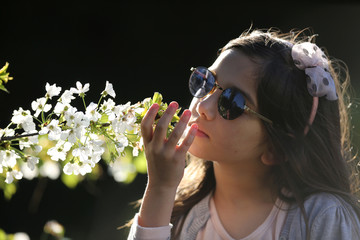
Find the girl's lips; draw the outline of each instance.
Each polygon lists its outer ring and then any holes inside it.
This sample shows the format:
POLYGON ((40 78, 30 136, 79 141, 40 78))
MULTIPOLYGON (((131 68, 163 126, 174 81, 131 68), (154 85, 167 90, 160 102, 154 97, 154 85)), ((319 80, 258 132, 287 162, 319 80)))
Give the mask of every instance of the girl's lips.
POLYGON ((208 136, 203 130, 202 132, 201 127, 199 123, 197 122, 199 121, 193 120, 195 121, 190 121, 188 124, 189 127, 191 127, 191 125, 195 123, 196 124, 198 125, 198 129, 196 133, 197 138, 198 137, 205 138, 209 138, 209 134, 208 136))
POLYGON ((205 133, 199 129, 198 129, 196 133, 197 138, 198 137, 205 138, 209 138, 209 136, 205 133))

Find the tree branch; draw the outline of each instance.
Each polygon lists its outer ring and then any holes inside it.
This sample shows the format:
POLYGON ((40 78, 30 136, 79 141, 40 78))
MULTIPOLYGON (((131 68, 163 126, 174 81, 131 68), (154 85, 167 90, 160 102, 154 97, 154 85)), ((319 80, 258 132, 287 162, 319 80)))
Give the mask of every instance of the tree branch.
POLYGON ((5 141, 7 141, 21 138, 33 136, 40 134, 38 133, 28 133, 30 134, 26 134, 20 135, 18 134, 14 136, 5 137, 1 137, 0 140, 0 142, 5 141))

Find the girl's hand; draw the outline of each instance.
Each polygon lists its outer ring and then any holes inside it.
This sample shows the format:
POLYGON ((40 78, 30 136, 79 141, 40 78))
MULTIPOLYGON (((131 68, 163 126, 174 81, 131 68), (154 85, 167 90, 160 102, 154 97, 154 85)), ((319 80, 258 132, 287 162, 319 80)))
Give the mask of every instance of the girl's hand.
POLYGON ((138 222, 140 226, 147 227, 156 227, 169 225, 177 187, 183 176, 185 165, 185 159, 186 153, 193 141, 197 129, 197 125, 192 125, 186 136, 180 145, 177 145, 187 125, 191 115, 190 110, 185 110, 176 126, 170 136, 166 138, 167 129, 170 122, 178 107, 177 102, 172 102, 158 122, 154 130, 153 125, 159 108, 159 104, 153 104, 141 122, 141 131, 145 147, 145 152, 147 160, 148 172, 148 183, 144 195, 139 214, 138 222))
POLYGON ((167 129, 170 122, 178 107, 177 102, 172 102, 161 118, 160 118, 154 131, 153 125, 159 108, 159 104, 153 104, 141 122, 141 131, 143 138, 148 168, 148 187, 154 187, 158 189, 176 189, 180 182, 183 176, 185 165, 185 161, 186 153, 192 143, 197 130, 197 125, 193 124, 181 144, 177 145, 186 128, 191 115, 190 110, 185 110, 176 126, 170 136, 166 138, 167 129))

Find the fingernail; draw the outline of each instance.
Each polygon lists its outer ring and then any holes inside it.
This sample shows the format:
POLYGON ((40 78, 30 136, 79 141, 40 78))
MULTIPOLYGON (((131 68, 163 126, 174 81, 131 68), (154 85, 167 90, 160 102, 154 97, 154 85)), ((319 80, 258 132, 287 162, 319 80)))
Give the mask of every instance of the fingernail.
POLYGON ((196 130, 198 130, 198 125, 195 123, 191 125, 191 129, 196 130))
POLYGON ((179 106, 177 102, 171 102, 169 105, 169 107, 177 109, 179 106))
POLYGON ((155 103, 153 105, 152 103, 151 110, 153 111, 157 111, 158 107, 159 109, 159 104, 155 103))
POLYGON ((191 111, 189 110, 185 110, 182 115, 185 117, 190 117, 191 115, 191 111))

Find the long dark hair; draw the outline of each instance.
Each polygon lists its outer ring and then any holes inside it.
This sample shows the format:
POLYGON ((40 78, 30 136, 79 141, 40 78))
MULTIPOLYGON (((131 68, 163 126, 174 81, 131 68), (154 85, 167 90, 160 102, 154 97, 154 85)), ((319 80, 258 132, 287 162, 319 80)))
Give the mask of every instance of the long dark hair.
MULTIPOLYGON (((349 115, 347 109, 350 99, 348 94, 349 80, 349 75, 345 64, 338 60, 329 59, 330 71, 334 79, 339 98, 335 101, 329 101, 321 96, 315 119, 308 133, 304 135, 304 130, 308 123, 313 101, 313 97, 309 93, 307 89, 305 72, 296 67, 291 56, 291 44, 307 41, 314 41, 315 35, 305 33, 311 30, 295 31, 284 34, 277 30, 271 29, 266 31, 258 30, 248 30, 239 37, 232 40, 221 49, 220 53, 229 49, 240 51, 245 54, 257 64, 259 69, 257 78, 258 84, 257 95, 259 112, 272 120, 274 124, 264 123, 269 141, 272 145, 278 163, 273 168, 273 177, 277 187, 277 196, 288 203, 297 203, 301 208, 305 218, 307 219, 303 208, 306 198, 312 194, 322 192, 330 193, 349 204, 360 217, 360 210, 354 193, 358 191, 358 179, 354 173, 354 165, 357 163, 351 151, 349 115), (292 195, 284 194, 284 189, 292 195)), ((190 158, 183 180, 179 186, 173 210, 172 219, 174 233, 181 228, 184 218, 191 208, 214 189, 216 184, 214 175, 212 162, 190 158)))

